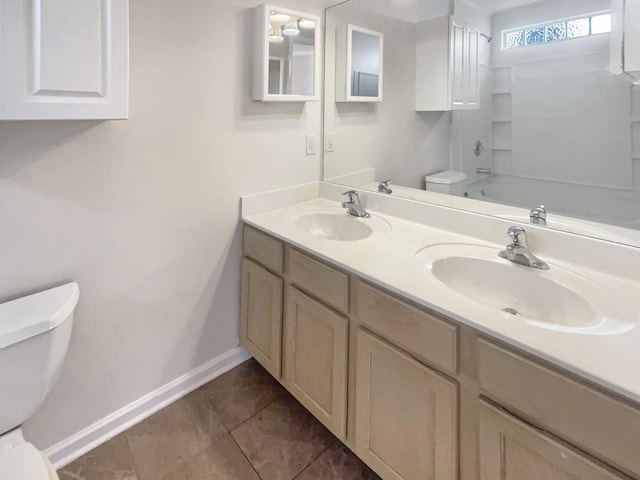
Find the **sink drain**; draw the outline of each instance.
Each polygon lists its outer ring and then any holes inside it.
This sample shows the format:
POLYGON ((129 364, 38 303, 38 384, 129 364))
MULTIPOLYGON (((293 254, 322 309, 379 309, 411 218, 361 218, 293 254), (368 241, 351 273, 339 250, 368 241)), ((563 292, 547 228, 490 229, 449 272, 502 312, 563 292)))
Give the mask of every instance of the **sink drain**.
POLYGON ((522 316, 518 311, 512 308, 504 308, 502 311, 515 316, 520 317, 522 316))

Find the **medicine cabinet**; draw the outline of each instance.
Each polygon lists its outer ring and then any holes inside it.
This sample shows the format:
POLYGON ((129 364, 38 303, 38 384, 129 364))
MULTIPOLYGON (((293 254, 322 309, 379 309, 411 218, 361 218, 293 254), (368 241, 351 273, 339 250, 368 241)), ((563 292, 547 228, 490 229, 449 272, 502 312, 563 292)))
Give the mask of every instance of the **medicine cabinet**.
POLYGON ((336 30, 336 102, 380 102, 383 98, 383 34, 375 31, 350 24, 340 26, 336 30))
POLYGON ((254 9, 254 50, 253 99, 258 101, 273 102, 296 102, 319 101, 320 89, 320 58, 321 32, 320 17, 305 13, 266 4, 262 4, 254 9))

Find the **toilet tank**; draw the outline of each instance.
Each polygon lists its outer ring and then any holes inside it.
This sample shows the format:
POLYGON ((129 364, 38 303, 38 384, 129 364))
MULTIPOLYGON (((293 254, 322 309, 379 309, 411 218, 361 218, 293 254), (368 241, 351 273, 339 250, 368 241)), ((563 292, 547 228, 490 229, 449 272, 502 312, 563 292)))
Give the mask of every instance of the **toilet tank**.
POLYGON ((0 393, 0 435, 20 425, 33 415, 45 398, 59 374, 69 343, 73 321, 73 313, 79 297, 79 289, 77 283, 70 283, 65 285, 11 301, 0 305, 0 393))

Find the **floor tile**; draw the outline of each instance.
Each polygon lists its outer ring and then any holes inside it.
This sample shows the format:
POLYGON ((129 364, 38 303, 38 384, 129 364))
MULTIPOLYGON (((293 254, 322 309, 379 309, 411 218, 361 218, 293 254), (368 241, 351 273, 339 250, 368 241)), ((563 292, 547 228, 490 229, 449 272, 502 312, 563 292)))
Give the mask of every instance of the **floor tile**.
POLYGON ((345 446, 341 442, 337 442, 330 447, 317 459, 296 478, 296 480, 379 480, 380 478, 345 446))
POLYGON ((234 438, 263 480, 291 480, 322 454, 327 447, 337 440, 309 413, 289 395, 284 395, 231 433, 234 438))
POLYGON ((139 480, 157 480, 160 475, 173 470, 182 465, 184 461, 203 451, 222 435, 226 434, 225 430, 215 413, 204 404, 201 391, 195 395, 190 395, 174 403, 130 429, 126 434, 137 475, 139 480))
POLYGON ((261 480, 232 438, 228 435, 214 442, 210 447, 188 459, 179 467, 166 475, 159 477, 157 480, 261 480))
POLYGON ((251 359, 214 380, 203 388, 208 394, 226 428, 231 431, 269 405, 281 395, 284 390, 275 379, 260 366, 255 360, 251 359))
POLYGON ((84 455, 77 460, 57 472, 61 480, 137 480, 133 463, 125 436, 121 434, 90 452, 84 455))

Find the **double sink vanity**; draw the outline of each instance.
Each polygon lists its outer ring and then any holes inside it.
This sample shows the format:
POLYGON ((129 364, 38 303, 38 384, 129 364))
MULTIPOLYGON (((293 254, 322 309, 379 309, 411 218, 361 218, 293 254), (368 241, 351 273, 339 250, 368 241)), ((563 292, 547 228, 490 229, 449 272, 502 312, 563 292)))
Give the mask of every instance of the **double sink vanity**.
POLYGON ((244 238, 242 267, 241 344, 337 437, 385 480, 514 479, 640 479, 640 328, 640 280, 633 248, 531 226, 508 238, 509 221, 435 205, 421 204, 368 192, 360 192, 368 218, 341 197, 341 187, 321 182, 243 199, 244 238), (533 258, 549 268, 521 265, 507 247, 521 247, 527 234, 533 258))

